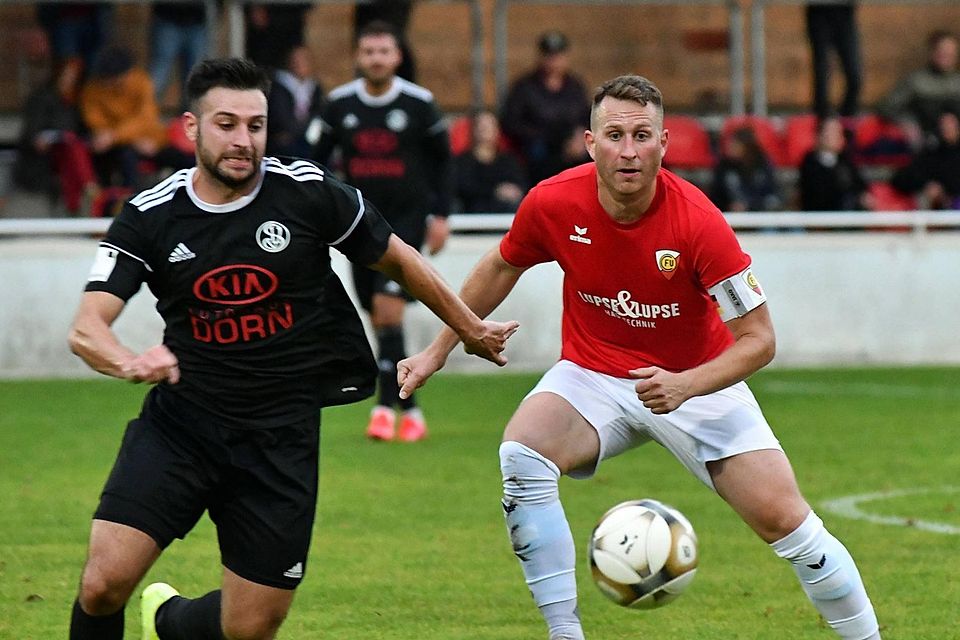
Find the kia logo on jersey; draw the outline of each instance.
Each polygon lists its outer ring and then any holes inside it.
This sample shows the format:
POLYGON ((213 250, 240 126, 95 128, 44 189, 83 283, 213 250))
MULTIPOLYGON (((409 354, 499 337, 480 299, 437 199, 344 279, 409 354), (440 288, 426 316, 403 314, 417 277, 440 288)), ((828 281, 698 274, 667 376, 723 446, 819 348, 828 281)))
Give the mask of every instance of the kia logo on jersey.
POLYGON ((243 305, 255 303, 268 297, 275 292, 278 286, 278 279, 276 275, 264 268, 256 265, 239 264, 223 266, 205 273, 195 281, 193 292, 197 299, 207 302, 225 305, 243 305))

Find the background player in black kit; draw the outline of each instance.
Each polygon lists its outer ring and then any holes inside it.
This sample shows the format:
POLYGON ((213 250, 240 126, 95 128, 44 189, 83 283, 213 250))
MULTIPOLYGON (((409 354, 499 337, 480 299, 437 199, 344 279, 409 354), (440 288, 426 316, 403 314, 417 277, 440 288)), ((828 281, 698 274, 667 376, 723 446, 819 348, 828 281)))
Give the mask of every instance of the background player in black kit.
MULTIPOLYGON (((425 244, 432 255, 442 248, 449 233, 446 216, 449 211, 452 186, 449 141, 445 122, 429 91, 395 75, 402 60, 399 36, 391 24, 375 20, 359 31, 356 46, 356 63, 360 77, 331 91, 322 118, 322 132, 314 157, 325 164, 338 147, 346 181, 355 185, 375 204, 402 240, 417 248, 425 244)), ((370 438, 390 441, 396 433, 394 407, 399 406, 402 412, 398 437, 405 441, 417 441, 426 435, 425 421, 413 397, 400 400, 396 376, 396 363, 406 357, 403 327, 405 306, 410 299, 396 282, 361 266, 353 267, 354 283, 362 306, 368 311, 376 337, 380 375, 378 400, 366 432, 370 438)))
POLYGON ((187 134, 196 144, 196 167, 178 172, 128 201, 102 241, 70 334, 71 349, 96 371, 133 382, 158 383, 148 392, 140 416, 129 424, 93 520, 88 553, 72 615, 71 640, 121 640, 125 604, 140 580, 171 540, 185 536, 206 509, 216 525, 223 567, 222 588, 195 600, 181 598, 171 586, 159 582, 145 588, 141 600, 143 637, 169 639, 272 639, 286 614, 306 568, 317 493, 320 407, 359 400, 373 391, 376 368, 358 316, 330 263, 330 247, 399 281, 461 335, 471 353, 504 365, 502 350, 517 323, 482 322, 464 305, 414 249, 399 239, 359 190, 338 180, 310 161, 265 158, 268 80, 255 64, 237 59, 203 61, 190 75, 187 134), (163 343, 138 354, 119 343, 110 326, 144 282, 158 298, 157 309, 165 321, 163 343))

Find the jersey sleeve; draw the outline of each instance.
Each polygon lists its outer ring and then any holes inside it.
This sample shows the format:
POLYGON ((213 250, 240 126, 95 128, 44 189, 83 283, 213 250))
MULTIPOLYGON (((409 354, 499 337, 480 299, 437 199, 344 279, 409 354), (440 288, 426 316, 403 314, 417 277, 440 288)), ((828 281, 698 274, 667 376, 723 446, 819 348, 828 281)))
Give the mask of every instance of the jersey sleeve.
POLYGON ((94 262, 88 276, 86 291, 103 291, 113 294, 125 301, 129 300, 140 288, 151 270, 147 258, 142 228, 137 224, 140 213, 128 202, 111 224, 106 235, 99 244, 94 262))
POLYGON ((329 180, 328 184, 333 201, 333 214, 328 233, 327 244, 335 248, 356 264, 368 265, 377 262, 386 251, 392 229, 376 208, 363 197, 359 189, 338 181, 329 180))
POLYGON ((546 239, 544 215, 539 203, 539 190, 535 188, 523 199, 514 218, 510 228, 500 242, 500 253, 504 260, 516 267, 528 267, 545 262, 549 262, 554 259, 545 243, 546 239))
POLYGON ((750 256, 743 251, 732 229, 719 212, 707 218, 701 226, 695 256, 696 271, 702 285, 717 303, 721 319, 725 322, 742 316, 766 302, 766 297, 757 279, 753 273, 750 256))

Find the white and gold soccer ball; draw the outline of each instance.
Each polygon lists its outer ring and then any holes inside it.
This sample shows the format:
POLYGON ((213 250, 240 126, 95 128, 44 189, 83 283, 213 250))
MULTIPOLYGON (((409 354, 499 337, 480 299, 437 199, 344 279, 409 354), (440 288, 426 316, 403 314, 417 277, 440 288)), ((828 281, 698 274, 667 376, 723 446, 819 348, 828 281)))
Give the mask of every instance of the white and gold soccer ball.
POLYGON ((621 606, 645 609, 660 607, 674 600, 689 586, 695 575, 699 560, 696 534, 688 519, 677 509, 652 499, 644 499, 623 502, 613 507, 602 516, 591 534, 588 553, 593 579, 603 594, 621 606))

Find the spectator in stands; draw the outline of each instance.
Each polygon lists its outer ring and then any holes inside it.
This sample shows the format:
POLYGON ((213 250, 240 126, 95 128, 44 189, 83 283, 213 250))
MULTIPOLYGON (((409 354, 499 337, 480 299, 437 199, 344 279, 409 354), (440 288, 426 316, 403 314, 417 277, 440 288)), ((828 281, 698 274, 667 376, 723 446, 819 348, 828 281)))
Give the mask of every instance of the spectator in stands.
POLYGON ((719 209, 730 212, 779 210, 782 206, 783 202, 773 165, 756 138, 752 128, 745 127, 735 131, 729 138, 714 172, 711 198, 719 209))
POLYGON ((47 34, 55 61, 79 56, 83 62, 85 69, 90 69, 105 44, 111 37, 114 26, 114 2, 40 2, 35 5, 37 21, 47 34))
POLYGON ((805 211, 842 211, 872 209, 866 182, 853 162, 847 150, 847 140, 842 122, 839 117, 832 116, 819 121, 816 147, 808 152, 801 163, 799 181, 800 208, 805 211))
POLYGON ((495 114, 488 110, 481 110, 472 115, 471 130, 471 145, 468 150, 454 158, 455 197, 460 206, 459 210, 465 213, 511 213, 515 211, 527 188, 523 170, 516 158, 510 153, 502 150, 500 146, 500 127, 495 114))
POLYGON ((956 112, 946 111, 940 115, 938 122, 937 144, 923 149, 911 164, 897 171, 891 179, 891 185, 899 191, 917 195, 921 208, 932 209, 960 209, 960 121, 956 112))
POLYGON ((416 63, 410 47, 407 35, 407 31, 414 0, 370 0, 356 3, 354 11, 354 39, 370 22, 383 21, 392 25, 396 30, 400 39, 402 61, 396 73, 397 76, 411 82, 416 82, 416 63))
POLYGON ((285 3, 249 4, 246 8, 246 57, 263 67, 273 70, 285 67, 285 55, 294 48, 305 44, 304 29, 307 14, 314 4, 310 2, 283 2, 285 3))
POLYGON ((562 170, 589 160, 583 145, 583 132, 589 125, 589 101, 584 83, 578 76, 571 72, 568 52, 570 44, 568 39, 562 32, 550 31, 543 34, 538 40, 539 62, 535 70, 517 79, 510 88, 502 109, 500 120, 503 130, 518 150, 527 167, 529 178, 533 184, 562 170))
POLYGON ((85 205, 88 211, 100 191, 94 172, 90 151, 86 141, 77 102, 82 82, 83 64, 80 58, 69 58, 57 64, 49 82, 36 90, 27 98, 23 115, 23 124, 15 174, 16 183, 25 190, 58 193, 69 215, 77 215, 85 205))
POLYGON ((914 144, 919 147, 928 144, 937 144, 939 116, 946 111, 960 112, 960 71, 958 61, 960 43, 956 35, 947 31, 936 31, 928 37, 928 60, 926 66, 909 74, 900 80, 892 91, 878 104, 878 114, 891 119, 904 120, 914 144))
POLYGON ((150 52, 149 71, 154 87, 157 103, 162 105, 170 82, 173 69, 178 64, 178 90, 179 110, 187 111, 186 79, 194 64, 206 56, 209 35, 205 3, 200 0, 176 2, 153 2, 152 7, 152 21, 150 27, 150 52))
POLYGON ((191 165, 191 159, 169 147, 166 129, 160 118, 151 80, 146 70, 136 65, 130 51, 123 47, 115 46, 106 49, 101 53, 81 94, 80 109, 84 122, 90 131, 94 162, 102 185, 136 188, 141 184, 141 160, 148 159, 163 167, 184 168, 191 165))
POLYGON ((272 72, 272 82, 268 98, 269 119, 266 153, 270 155, 305 157, 310 156, 320 136, 321 126, 320 118, 324 103, 323 88, 314 76, 313 62, 308 47, 301 45, 293 48, 288 54, 284 68, 272 72))
POLYGON ((815 0, 806 5, 806 23, 813 64, 813 91, 814 111, 821 119, 829 116, 832 110, 829 95, 831 68, 830 51, 834 51, 838 57, 845 79, 845 95, 838 112, 843 116, 853 116, 857 114, 862 83, 862 65, 858 26, 856 19, 856 0, 844 0, 827 4, 815 0))

